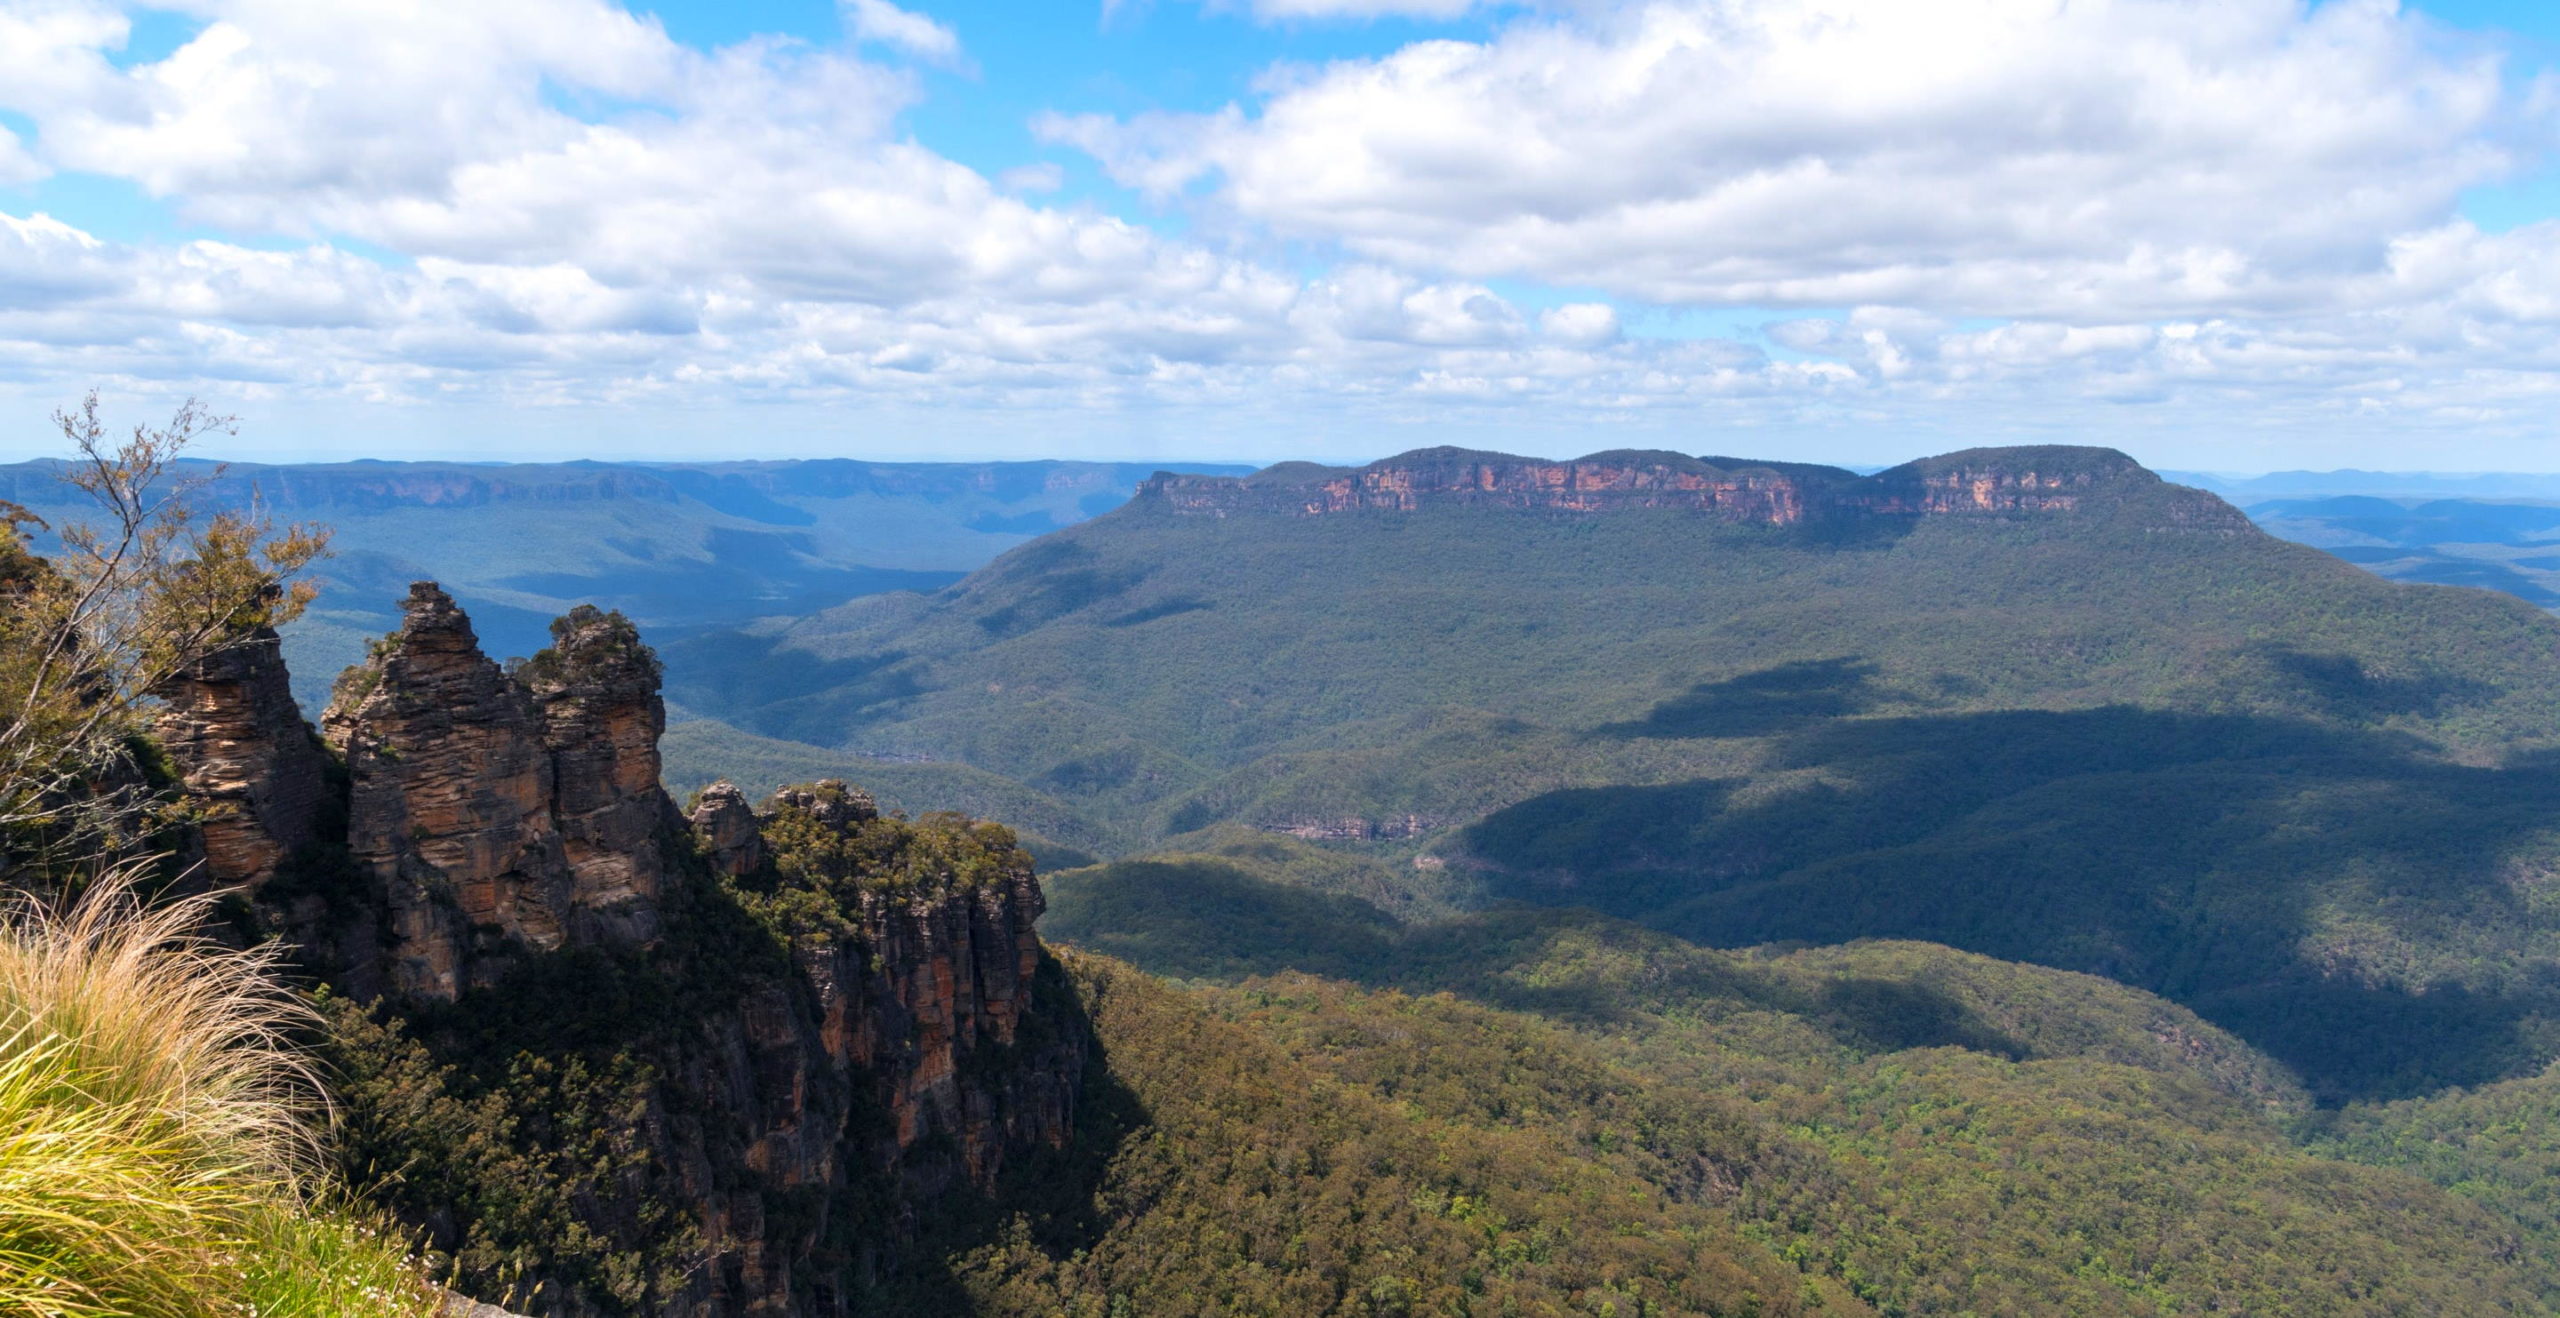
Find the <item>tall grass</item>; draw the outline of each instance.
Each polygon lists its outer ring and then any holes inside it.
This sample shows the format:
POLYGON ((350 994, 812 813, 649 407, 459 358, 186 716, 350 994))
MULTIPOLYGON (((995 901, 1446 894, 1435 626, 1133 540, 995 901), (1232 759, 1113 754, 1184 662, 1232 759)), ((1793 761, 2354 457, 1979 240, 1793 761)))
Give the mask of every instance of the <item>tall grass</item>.
POLYGON ((433 1311, 433 1298, 388 1239, 312 1207, 324 1189, 317 1171, 321 1091, 291 1041, 308 1013, 277 981, 272 952, 230 950, 202 938, 209 898, 146 906, 123 880, 106 880, 62 906, 25 900, 0 916, 0 1318, 370 1317, 433 1311))

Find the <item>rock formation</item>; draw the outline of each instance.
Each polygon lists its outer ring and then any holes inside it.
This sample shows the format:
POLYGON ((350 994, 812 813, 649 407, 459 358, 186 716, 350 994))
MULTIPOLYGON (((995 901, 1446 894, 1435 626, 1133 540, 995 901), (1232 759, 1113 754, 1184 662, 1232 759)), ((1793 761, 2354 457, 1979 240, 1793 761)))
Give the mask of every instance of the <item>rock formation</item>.
MULTIPOLYGON (((513 975, 558 958, 604 955, 624 973, 713 988, 676 1004, 679 1022, 631 1020, 628 1047, 653 1076, 640 1107, 620 1114, 633 1163, 600 1190, 580 1228, 603 1240, 663 1230, 608 1200, 679 1205, 685 1279, 635 1311, 699 1317, 852 1313, 851 1273, 894 1266, 899 1218, 963 1185, 986 1190, 1016 1154, 1066 1139, 1084 1066, 1084 1037, 1061 999, 1030 1040, 1043 898, 1027 857, 1003 830, 951 817, 884 819, 870 796, 838 782, 779 794, 760 816, 733 785, 706 788, 688 820, 660 788, 658 742, 665 719, 655 658, 622 617, 583 607, 553 625, 554 645, 510 673, 481 654, 468 618, 440 588, 418 582, 404 602, 405 624, 341 679, 320 743, 294 708, 274 636, 267 632, 186 674, 168 690, 164 738, 203 821, 201 850, 217 878, 249 885, 269 925, 300 942, 315 968, 386 1013, 482 1001, 505 1029, 513 975), (795 890, 827 897, 830 925, 813 935, 777 938, 738 905, 796 882, 776 867, 786 853, 849 857, 839 882, 795 890), (931 864, 884 881, 861 867, 925 835, 970 857, 966 876, 931 864), (343 842, 333 886, 306 878, 281 895, 267 882, 298 848, 343 842), (687 920, 722 930, 686 942, 687 920)), ((625 1313, 630 1302, 553 1288, 539 1310, 547 1315, 625 1313)), ((444 1203, 407 1206, 432 1238, 450 1245, 468 1225, 444 1203)))
POLYGON ((528 664, 521 676, 531 692, 552 769, 551 811, 569 870, 568 910, 587 941, 644 944, 657 936, 657 902, 670 865, 662 845, 681 825, 661 786, 658 743, 666 724, 657 663, 626 619, 583 605, 552 626, 554 644, 528 664))
POLYGON ((318 841, 327 783, 328 755, 311 734, 292 696, 277 633, 265 628, 185 670, 158 692, 164 703, 157 734, 181 772, 184 791, 197 812, 201 857, 209 877, 220 885, 259 888, 296 852, 318 841))
POLYGON ((1188 514, 1226 515, 1246 511, 1281 511, 1313 516, 1367 509, 1408 512, 1429 506, 1463 505, 1589 512, 1634 508, 1676 508, 1712 514, 1729 520, 1791 524, 1806 516, 1808 484, 1805 477, 1758 465, 1727 468, 1677 454, 1652 452, 1603 453, 1563 463, 1448 448, 1415 451, 1353 470, 1289 462, 1243 478, 1160 473, 1142 485, 1137 496, 1188 514))
POLYGON ((463 989, 492 982, 517 952, 558 950, 570 938, 572 880, 555 812, 556 774, 529 691, 480 653, 468 619, 434 583, 417 583, 404 603, 405 626, 378 644, 370 660, 344 676, 322 724, 329 743, 345 755, 350 783, 350 853, 372 882, 388 930, 383 986, 403 995, 450 1000, 463 989))
POLYGON ((690 827, 717 871, 734 877, 752 873, 762 867, 766 856, 758 820, 744 793, 732 784, 722 780, 703 788, 689 817, 690 827))
POLYGON ((1783 526, 1892 518, 2065 515, 2142 498, 2156 504, 2165 521, 2192 527, 2236 531, 2247 527, 2245 516, 2209 495, 2168 485, 2121 453, 2102 448, 2048 447, 1965 450, 1865 476, 1834 467, 1624 450, 1560 462, 1448 448, 1418 450, 1355 469, 1288 462, 1242 478, 1159 473, 1139 487, 1137 502, 1183 515, 1226 516, 1249 512, 1317 516, 1363 511, 1407 512, 1442 506, 1489 506, 1567 513, 1595 513, 1638 508, 1684 510, 1731 522, 1783 526))

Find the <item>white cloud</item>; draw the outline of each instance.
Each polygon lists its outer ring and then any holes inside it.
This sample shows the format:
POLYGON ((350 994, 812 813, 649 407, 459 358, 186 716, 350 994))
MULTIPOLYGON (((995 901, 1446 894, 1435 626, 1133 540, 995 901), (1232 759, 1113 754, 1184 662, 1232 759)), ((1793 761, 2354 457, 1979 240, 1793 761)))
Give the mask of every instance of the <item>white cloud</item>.
POLYGON ((886 0, 843 0, 845 15, 850 30, 857 39, 890 45, 925 59, 947 63, 959 60, 962 45, 952 28, 925 15, 902 9, 886 0))
POLYGON ((2560 375, 2560 224, 2489 235, 2448 217, 2455 190, 2496 170, 2520 131, 2498 76, 2376 5, 1983 0, 1890 9, 1849 0, 1682 0, 1521 21, 1490 42, 1428 42, 1379 59, 1276 72, 1264 102, 1198 118, 1050 120, 1131 184, 1203 202, 1184 237, 1046 197, 1065 172, 1035 165, 990 179, 900 134, 919 79, 849 52, 769 39, 704 53, 606 0, 448 0, 435 6, 203 0, 201 32, 167 58, 116 68, 125 20, 79 0, 0 0, 0 105, 33 122, 19 166, 128 178, 226 241, 113 243, 40 213, 0 213, 0 396, 58 402, 88 384, 396 407, 725 409, 766 400, 840 415, 897 406, 979 418, 1061 446, 1135 416, 1198 415, 1202 437, 1258 417, 1273 435, 1397 433, 1498 444, 1511 426, 1548 426, 1559 448, 1628 442, 1754 452, 1759 432, 1888 423, 1898 445, 2094 438, 2087 417, 2204 433, 2545 435, 2560 375), (1648 338, 1655 319, 1515 281, 1657 301, 1773 306, 1768 337, 1648 338))
POLYGON ((1258 107, 1194 116, 1051 118, 1042 131, 1093 152, 1119 180, 1166 198, 1208 180, 1218 210, 1293 238, 1330 239, 1369 259, 1475 277, 1528 277, 1658 302, 1782 306, 1901 303, 1963 314, 2107 319, 2220 310, 2278 313, 2331 303, 2340 279, 2379 268, 2396 238, 2443 221, 2460 191, 2510 166, 2511 105, 2493 59, 2459 52, 2384 0, 2340 0, 2308 10, 2297 0, 1658 0, 1566 19, 1520 21, 1486 42, 1435 41, 1281 77, 1258 107))
POLYGON ((1063 168, 1052 162, 1037 162, 1006 170, 997 176, 998 186, 1009 192, 1028 193, 1054 192, 1064 185, 1065 179, 1063 168))
MULTIPOLYGON (((1385 18, 1442 21, 1456 20, 1480 11, 1535 7, 1542 3, 1553 5, 1594 3, 1599 0, 1201 0, 1202 6, 1212 12, 1244 12, 1264 24, 1310 21, 1370 21, 1385 18)), ((1145 0, 1102 0, 1102 18, 1107 26, 1119 14, 1141 5, 1145 0)))
POLYGON ((0 127, 0 188, 35 182, 50 172, 27 151, 14 134, 4 127, 0 127))
POLYGON ((1589 347, 1615 342, 1621 335, 1620 320, 1614 308, 1604 303, 1570 303, 1547 309, 1539 315, 1539 330, 1550 338, 1571 345, 1589 347))

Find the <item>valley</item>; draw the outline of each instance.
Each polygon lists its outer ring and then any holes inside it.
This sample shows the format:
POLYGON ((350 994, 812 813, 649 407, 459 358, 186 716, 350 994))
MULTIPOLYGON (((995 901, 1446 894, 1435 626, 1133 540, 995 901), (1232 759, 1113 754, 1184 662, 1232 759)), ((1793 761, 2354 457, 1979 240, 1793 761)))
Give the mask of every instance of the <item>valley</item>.
POLYGON ((793 0, 0 1, 0 1318, 2560 1318, 2560 6, 2507 0, 793 0))
MULTIPOLYGON (((188 675, 155 731, 190 809, 189 853, 318 990, 336 1176, 441 1260, 453 1286, 525 1314, 1752 1313, 2549 1312, 2560 1299, 2560 1233, 2537 1182, 2560 1128, 2560 620, 2506 594, 2387 581, 2103 449, 1975 449, 1877 472, 1633 452, 1556 463, 1443 448, 1356 467, 1168 474, 921 591, 803 578, 817 612, 731 617, 789 596, 705 600, 664 636, 620 610, 579 603, 504 666, 460 597, 421 581, 310 714, 294 642, 267 633, 188 675)), ((591 521, 633 500, 560 494, 591 521)))

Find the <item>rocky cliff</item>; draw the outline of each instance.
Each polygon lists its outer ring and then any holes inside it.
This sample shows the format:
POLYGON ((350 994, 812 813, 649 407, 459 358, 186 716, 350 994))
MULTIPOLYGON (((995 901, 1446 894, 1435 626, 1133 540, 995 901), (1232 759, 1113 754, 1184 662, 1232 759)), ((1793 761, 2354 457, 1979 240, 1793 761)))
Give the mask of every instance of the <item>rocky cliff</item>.
POLYGON ((309 963, 371 1008, 375 1052, 355 1054, 345 1104, 365 1146, 355 1175, 394 1173, 376 1192, 460 1259, 473 1292, 537 1314, 834 1314, 861 1312, 862 1279, 894 1268, 921 1205, 960 1192, 987 1193, 1019 1155, 1066 1139, 1086 1052, 1067 998, 1035 1003, 1042 896, 1028 858, 1003 829, 950 816, 884 818, 859 790, 832 783, 780 795, 760 813, 726 784, 705 792, 688 819, 660 789, 657 740, 665 724, 655 657, 620 616, 581 608, 552 626, 554 645, 511 672, 481 654, 468 619, 433 583, 418 583, 403 604, 406 624, 343 678, 323 724, 344 772, 299 717, 271 634, 188 673, 168 691, 164 738, 203 820, 201 856, 214 879, 246 888, 270 928, 301 943, 309 963))
POLYGON ((1318 515, 1365 509, 1400 511, 1450 504, 1587 512, 1632 508, 1675 508, 1706 512, 1734 520, 1791 524, 1807 513, 1808 479, 1765 467, 1726 468, 1676 454, 1647 452, 1605 453, 1559 463, 1451 448, 1418 450, 1357 469, 1328 468, 1304 463, 1285 464, 1245 478, 1160 473, 1141 486, 1137 497, 1181 512, 1219 515, 1252 510, 1318 515))
POLYGON ((160 692, 165 704, 158 735, 181 772, 183 788, 195 812, 202 862, 222 882, 257 886, 268 882, 298 852, 319 841, 329 790, 329 756, 307 725, 292 695, 277 633, 265 628, 189 668, 160 692))
POLYGON ((2210 495, 2166 484, 2122 453, 2102 448, 2047 446, 1965 450, 1866 476, 1831 467, 1649 451, 1618 451, 1559 462, 1443 447, 1414 451, 1354 469, 1288 462, 1242 478, 1160 473, 1139 487, 1137 504, 1185 515, 1226 516, 1247 513, 1317 516, 1367 510, 1402 512, 1441 506, 1487 506, 1571 513, 1598 513, 1637 508, 1680 509, 1732 522, 1779 526, 1886 518, 2065 515, 2139 499, 2178 509, 2171 520, 2230 529, 2246 527, 2245 517, 2210 495))

